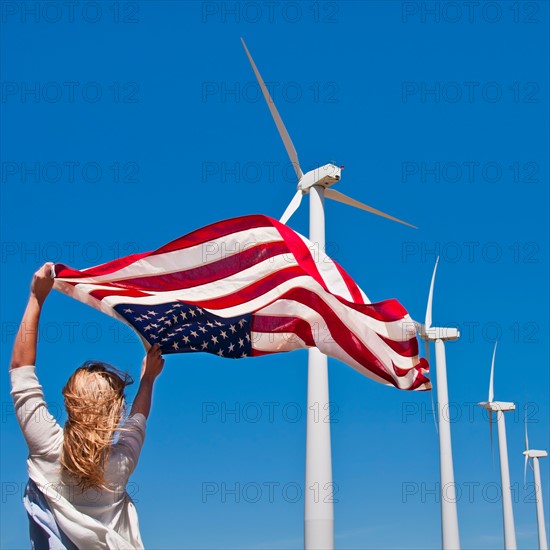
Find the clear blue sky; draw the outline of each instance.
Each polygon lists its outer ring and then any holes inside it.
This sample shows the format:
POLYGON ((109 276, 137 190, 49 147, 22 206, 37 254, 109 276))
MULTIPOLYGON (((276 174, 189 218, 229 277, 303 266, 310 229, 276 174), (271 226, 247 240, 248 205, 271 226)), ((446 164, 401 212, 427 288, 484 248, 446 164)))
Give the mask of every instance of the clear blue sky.
MULTIPOLYGON (((81 3, 73 9, 56 0, 35 6, 35 2, 2 2, 1 198, 2 232, 1 547, 28 548, 26 517, 21 502, 27 450, 11 410, 7 370, 14 332, 22 314, 32 273, 48 259, 83 268, 138 251, 148 251, 207 223, 255 212, 280 217, 296 188, 286 155, 238 38, 243 35, 273 95, 296 146, 304 171, 333 160, 346 167, 337 189, 421 227, 416 231, 335 203, 327 204, 327 252, 345 267, 373 301, 397 297, 415 318, 422 321, 436 248, 441 255, 434 307, 434 322, 458 324, 463 338, 447 346, 449 392, 453 407, 452 431, 461 539, 464 548, 497 548, 503 546, 497 451, 492 464, 487 420, 475 403, 486 399, 493 341, 500 336, 495 379, 495 399, 515 401, 520 412, 506 418, 518 546, 537 548, 535 507, 531 489, 523 492, 523 407, 528 401, 532 447, 549 448, 548 240, 548 2, 482 2, 470 13, 468 3, 382 2, 121 2, 81 3)), ((301 548, 305 445, 306 351, 235 362, 201 354, 168 357, 156 390, 145 447, 130 489, 138 508, 146 548, 301 548)), ((330 396, 336 407, 332 427, 336 547, 341 548, 437 548, 440 544, 438 447, 429 393, 413 394, 378 385, 337 361, 329 360, 330 396)), ((37 370, 53 412, 63 422, 61 387, 74 369, 88 357, 108 361, 138 376, 143 349, 126 327, 90 308, 54 291, 44 307, 37 370)), ((307 200, 289 225, 307 235, 307 200)), ((550 508, 548 459, 541 462, 547 521, 550 508)))

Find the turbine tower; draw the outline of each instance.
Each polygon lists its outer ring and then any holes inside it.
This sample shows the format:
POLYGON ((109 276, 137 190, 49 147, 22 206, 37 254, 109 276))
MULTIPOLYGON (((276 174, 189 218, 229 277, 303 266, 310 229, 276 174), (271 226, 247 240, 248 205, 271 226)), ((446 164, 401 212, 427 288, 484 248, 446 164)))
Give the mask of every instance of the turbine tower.
POLYGON ((490 430, 492 434, 492 415, 495 411, 497 415, 497 422, 501 479, 502 504, 503 508, 504 540, 506 550, 513 550, 517 549, 512 502, 512 494, 510 480, 508 458, 506 434, 504 413, 515 410, 515 404, 512 402, 503 402, 493 401, 494 397, 494 371, 497 343, 495 343, 492 360, 489 389, 488 398, 488 402, 480 402, 479 405, 486 409, 489 413, 490 430))
POLYGON ((434 286, 439 257, 437 257, 431 281, 424 325, 418 324, 417 329, 426 346, 426 357, 429 363, 430 349, 430 341, 435 341, 436 364, 437 410, 440 459, 440 491, 442 534, 442 549, 447 550, 460 548, 457 508, 457 501, 454 478, 451 437, 448 392, 445 347, 445 341, 460 339, 460 332, 455 328, 432 327, 432 310, 434 286))
MULTIPOLYGON (((304 529, 304 545, 306 550, 321 549, 331 550, 334 546, 334 523, 332 493, 332 476, 330 423, 316 421, 315 410, 328 410, 329 398, 327 357, 316 348, 309 348, 308 353, 308 376, 306 454, 304 529)), ((243 46, 283 142, 298 179, 297 191, 283 215, 280 221, 285 224, 299 206, 304 195, 310 193, 310 208, 309 239, 323 251, 325 247, 325 228, 324 197, 329 198, 409 226, 414 226, 353 199, 329 187, 340 180, 342 168, 329 163, 304 174, 300 166, 296 150, 285 126, 245 43, 241 37, 243 46)))
POLYGON ((527 466, 529 459, 532 459, 534 475, 535 491, 539 546, 540 550, 548 550, 548 546, 546 534, 543 501, 543 497, 539 462, 539 458, 547 457, 547 452, 543 450, 535 450, 529 449, 528 433, 527 426, 527 419, 525 414, 525 450, 522 454, 525 456, 524 477, 524 487, 526 483, 527 466))

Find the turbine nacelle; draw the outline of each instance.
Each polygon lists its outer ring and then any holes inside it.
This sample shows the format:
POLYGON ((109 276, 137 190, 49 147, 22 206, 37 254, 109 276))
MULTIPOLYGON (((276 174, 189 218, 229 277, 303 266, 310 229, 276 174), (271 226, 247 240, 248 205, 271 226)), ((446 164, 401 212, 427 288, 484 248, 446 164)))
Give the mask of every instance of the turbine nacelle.
POLYGON ((432 327, 426 328, 426 326, 422 324, 418 324, 419 329, 418 332, 421 337, 425 340, 435 341, 438 340, 443 340, 447 341, 458 340, 460 337, 460 333, 458 329, 450 327, 432 327))
POLYGON ((323 186, 325 188, 329 187, 340 180, 342 168, 329 163, 308 172, 300 179, 297 188, 306 194, 312 186, 317 185, 323 186))
POLYGON ((527 457, 528 458, 543 458, 548 456, 548 455, 547 451, 541 450, 527 450, 523 452, 523 455, 527 457))
POLYGON ((504 402, 493 401, 489 402, 481 402, 477 405, 481 406, 491 412, 507 412, 515 410, 515 404, 512 402, 504 402))

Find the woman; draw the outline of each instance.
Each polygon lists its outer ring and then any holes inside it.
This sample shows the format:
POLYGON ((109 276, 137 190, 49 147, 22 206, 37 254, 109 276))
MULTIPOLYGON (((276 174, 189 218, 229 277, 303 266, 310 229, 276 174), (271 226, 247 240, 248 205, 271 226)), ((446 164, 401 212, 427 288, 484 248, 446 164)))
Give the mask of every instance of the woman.
POLYGON ((16 415, 29 449, 27 466, 30 478, 24 500, 29 516, 32 548, 81 549, 143 548, 136 510, 126 488, 129 477, 135 468, 144 441, 146 420, 150 411, 154 381, 163 369, 164 361, 157 345, 151 348, 143 361, 140 385, 128 418, 120 428, 125 410, 124 388, 132 381, 130 377, 105 364, 89 361, 73 373, 63 390, 68 419, 63 429, 48 412, 41 388, 35 373, 36 349, 39 319, 43 304, 53 285, 50 263, 46 263, 34 274, 29 300, 15 340, 10 369, 11 389, 16 415))

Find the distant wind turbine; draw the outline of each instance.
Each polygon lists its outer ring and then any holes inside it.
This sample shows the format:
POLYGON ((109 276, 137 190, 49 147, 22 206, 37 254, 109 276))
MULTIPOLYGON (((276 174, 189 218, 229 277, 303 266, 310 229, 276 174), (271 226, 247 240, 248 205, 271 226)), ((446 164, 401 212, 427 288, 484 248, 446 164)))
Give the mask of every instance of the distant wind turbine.
POLYGON ((536 508, 537 514, 538 534, 539 546, 540 550, 548 550, 548 546, 546 534, 543 501, 543 496, 539 463, 539 458, 547 457, 547 452, 543 450, 533 450, 529 448, 527 421, 526 412, 524 421, 525 425, 525 451, 522 453, 525 455, 524 478, 524 487, 526 483, 527 465, 530 458, 533 463, 535 490, 536 508))
MULTIPOLYGON (((332 477, 330 423, 316 421, 315 410, 328 407, 329 401, 327 358, 316 348, 309 348, 308 353, 308 379, 306 443, 306 456, 304 530, 304 542, 306 550, 315 549, 332 549, 334 545, 334 522, 332 496, 332 477), (329 494, 319 495, 319 490, 325 491, 329 490, 329 494)), ((298 179, 297 191, 284 213, 280 221, 285 224, 300 205, 303 195, 310 194, 310 240, 318 246, 320 252, 325 250, 325 228, 324 197, 328 198, 372 213, 411 227, 415 227, 410 224, 329 188, 340 180, 342 168, 330 163, 305 173, 301 169, 295 147, 250 53, 242 37, 243 46, 283 142, 298 179)))
POLYGON ((505 546, 506 550, 513 550, 517 549, 512 502, 512 494, 510 480, 504 413, 515 410, 515 404, 512 402, 502 402, 494 401, 494 372, 497 342, 495 343, 492 360, 488 398, 488 402, 480 402, 479 405, 486 409, 489 413, 490 429, 492 429, 492 413, 496 411, 497 419, 501 480, 502 503, 503 511, 504 536, 505 546))
POLYGON ((454 476, 452 453, 447 377, 445 347, 445 340, 456 340, 461 336, 456 328, 432 327, 432 310, 435 279, 439 258, 438 256, 433 272, 428 298, 425 320, 424 324, 417 324, 417 330, 425 343, 426 349, 426 357, 429 363, 430 352, 429 341, 435 341, 436 365, 437 409, 440 458, 440 479, 442 531, 442 546, 444 550, 459 549, 460 545, 454 476))

